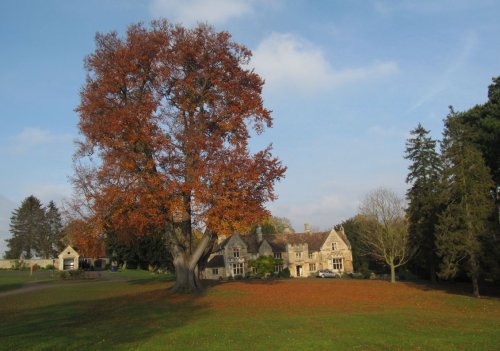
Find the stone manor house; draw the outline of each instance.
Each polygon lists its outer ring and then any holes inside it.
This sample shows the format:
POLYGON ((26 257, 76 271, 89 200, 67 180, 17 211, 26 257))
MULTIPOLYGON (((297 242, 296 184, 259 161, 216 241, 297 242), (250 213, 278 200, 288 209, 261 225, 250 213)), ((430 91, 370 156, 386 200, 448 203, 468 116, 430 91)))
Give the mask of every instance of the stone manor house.
POLYGON ((263 235, 258 228, 256 235, 245 235, 233 234, 230 238, 221 237, 212 252, 204 272, 204 279, 221 279, 239 276, 245 276, 251 272, 247 261, 256 259, 260 256, 272 256, 283 260, 283 265, 273 267, 277 274, 285 268, 289 269, 292 277, 307 277, 316 274, 319 269, 328 269, 340 273, 353 273, 351 246, 345 234, 342 226, 337 230, 333 229, 328 232, 311 233, 307 224, 304 233, 290 233, 267 235, 263 235))

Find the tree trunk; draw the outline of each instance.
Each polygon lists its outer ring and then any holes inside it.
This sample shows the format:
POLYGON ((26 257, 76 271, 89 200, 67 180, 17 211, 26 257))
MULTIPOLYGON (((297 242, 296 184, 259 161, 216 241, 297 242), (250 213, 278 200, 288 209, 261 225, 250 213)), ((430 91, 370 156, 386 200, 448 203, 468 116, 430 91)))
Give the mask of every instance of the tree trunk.
POLYGON ((187 258, 183 255, 179 255, 174 258, 174 264, 176 275, 176 284, 171 288, 172 292, 177 293, 190 293, 197 292, 202 290, 202 286, 196 275, 196 268, 190 269, 187 258))
POLYGON ((392 262, 390 265, 391 275, 391 283, 395 283, 396 281, 395 270, 395 266, 392 262))
POLYGON ((198 277, 198 262, 207 247, 212 240, 212 233, 205 233, 196 248, 190 256, 189 252, 189 248, 183 250, 179 245, 175 245, 172 250, 173 262, 175 268, 176 278, 176 282, 172 289, 173 292, 178 293, 189 293, 201 291, 203 287, 198 277))
POLYGON ((475 276, 473 276, 472 279, 473 291, 473 295, 478 298, 480 297, 479 292, 478 278, 475 276))

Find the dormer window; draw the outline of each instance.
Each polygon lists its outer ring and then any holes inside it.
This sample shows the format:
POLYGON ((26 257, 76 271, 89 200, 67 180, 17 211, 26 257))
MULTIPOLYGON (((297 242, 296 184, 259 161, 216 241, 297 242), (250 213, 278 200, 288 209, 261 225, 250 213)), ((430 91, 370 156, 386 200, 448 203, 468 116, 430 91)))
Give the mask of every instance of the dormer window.
POLYGON ((233 257, 235 258, 239 258, 240 256, 240 249, 238 247, 234 247, 233 250, 233 257))
POLYGON ((337 250, 337 243, 336 242, 332 242, 332 250, 335 251, 337 250))

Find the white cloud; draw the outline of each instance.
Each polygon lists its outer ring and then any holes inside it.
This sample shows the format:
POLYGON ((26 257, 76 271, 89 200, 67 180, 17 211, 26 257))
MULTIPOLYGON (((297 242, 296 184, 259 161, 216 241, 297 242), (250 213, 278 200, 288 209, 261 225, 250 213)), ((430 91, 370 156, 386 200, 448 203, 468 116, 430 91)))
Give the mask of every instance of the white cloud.
POLYGON ((181 22, 186 25, 196 24, 196 22, 207 22, 212 24, 223 23, 232 18, 236 18, 253 12, 252 7, 255 1, 245 0, 186 0, 182 1, 172 0, 152 0, 150 7, 150 12, 153 17, 164 17, 172 19, 177 22, 181 22))
POLYGON ((400 0, 396 1, 390 0, 377 0, 372 2, 373 7, 376 12, 384 16, 388 16, 399 12, 416 13, 442 13, 444 12, 448 14, 452 11, 461 11, 466 10, 472 7, 477 6, 477 2, 466 0, 443 0, 439 1, 431 0, 421 0, 417 1, 411 0, 400 0))
POLYGON ((255 69, 266 81, 266 89, 277 90, 284 88, 292 88, 307 92, 311 92, 326 89, 332 89, 349 83, 389 76, 398 72, 398 64, 393 61, 376 63, 370 66, 336 70, 325 57, 322 50, 313 44, 290 33, 273 33, 262 41, 254 52, 251 64, 255 69))
POLYGON ((15 136, 11 138, 10 143, 7 147, 7 152, 12 155, 19 155, 44 145, 51 144, 72 142, 73 138, 70 134, 55 134, 50 131, 37 128, 26 128, 15 136))

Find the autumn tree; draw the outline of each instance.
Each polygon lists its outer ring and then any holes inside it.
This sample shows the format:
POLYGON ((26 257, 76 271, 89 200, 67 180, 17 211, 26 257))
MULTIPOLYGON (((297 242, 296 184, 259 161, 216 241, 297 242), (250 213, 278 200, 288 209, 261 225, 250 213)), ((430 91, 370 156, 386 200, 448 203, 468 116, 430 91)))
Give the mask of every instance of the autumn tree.
POLYGON ((446 121, 442 150, 442 155, 444 163, 443 178, 443 197, 446 201, 446 207, 440 216, 437 231, 437 238, 436 245, 438 254, 442 257, 442 263, 440 269, 440 276, 444 278, 455 277, 459 272, 464 272, 471 278, 474 296, 479 296, 479 278, 481 274, 481 257, 495 248, 483 245, 488 242, 494 242, 493 238, 497 233, 490 220, 495 214, 494 199, 491 191, 494 184, 489 170, 484 161, 482 153, 470 140, 470 127, 464 124, 459 114, 452 110, 446 121))
POLYGON ((80 116, 79 128, 83 137, 76 155, 74 184, 85 196, 102 231, 113 230, 122 238, 147 235, 159 230, 163 232, 174 263, 177 278, 173 291, 192 291, 200 288, 196 272, 200 259, 206 257, 217 235, 231 233, 248 227, 269 214, 262 204, 275 199, 274 185, 284 174, 285 168, 278 159, 272 156, 270 146, 254 154, 250 153, 248 143, 252 129, 258 134, 272 125, 271 112, 264 107, 261 95, 263 81, 248 65, 252 53, 247 48, 232 41, 229 33, 216 31, 206 24, 190 29, 161 20, 152 22, 150 28, 139 24, 130 26, 124 39, 115 32, 96 35, 96 51, 86 58, 87 79, 81 93, 81 102, 77 110, 80 116), (194 230, 202 230, 201 240, 194 240, 194 230))
POLYGON ((373 257, 389 266, 391 275, 391 282, 396 282, 395 272, 396 268, 406 264, 413 254, 413 250, 410 246, 407 221, 405 217, 405 208, 404 200, 394 193, 384 188, 380 188, 369 193, 362 202, 360 209, 360 213, 369 221, 373 222, 373 229, 364 231, 361 240, 368 251, 373 257))
POLYGON ((435 239, 435 231, 441 206, 439 186, 442 166, 440 156, 437 151, 437 141, 429 137, 429 132, 420 124, 411 131, 411 136, 406 143, 406 153, 405 158, 411 161, 408 175, 406 180, 411 186, 407 192, 408 206, 407 210, 410 242, 413 247, 417 249, 413 262, 418 270, 424 270, 429 278, 434 281, 436 277, 437 266, 439 260, 436 254, 435 239))

